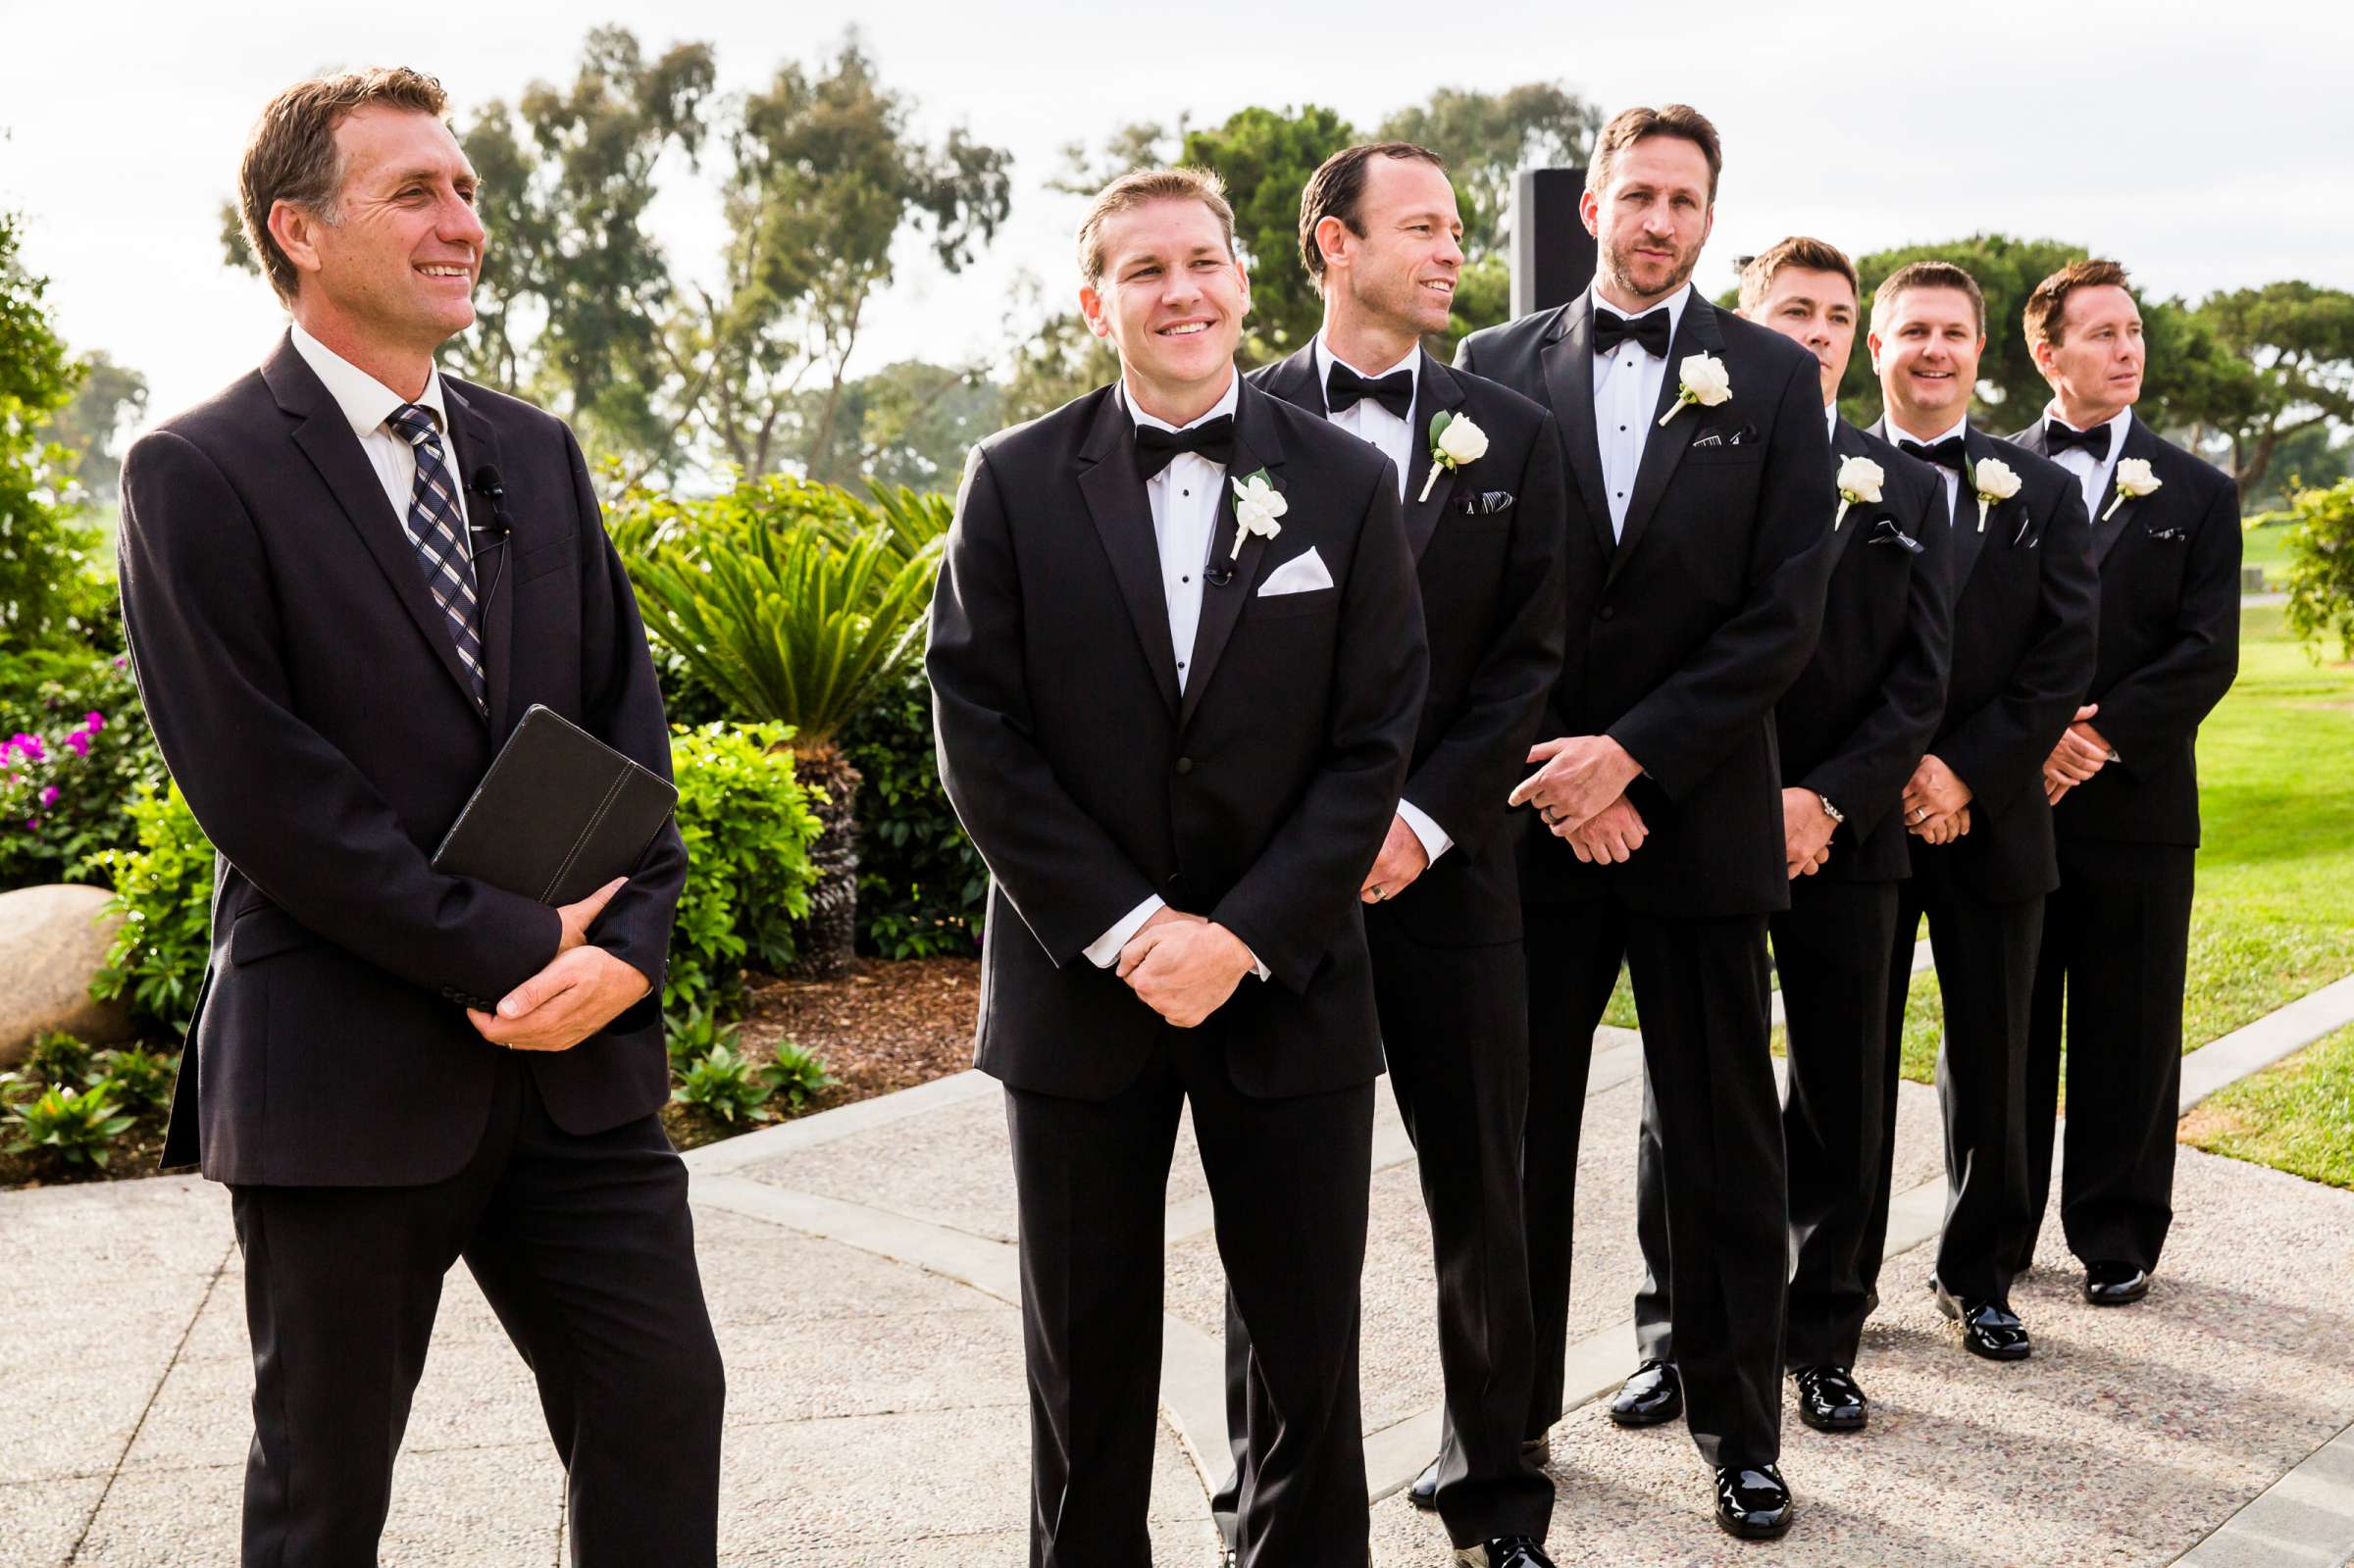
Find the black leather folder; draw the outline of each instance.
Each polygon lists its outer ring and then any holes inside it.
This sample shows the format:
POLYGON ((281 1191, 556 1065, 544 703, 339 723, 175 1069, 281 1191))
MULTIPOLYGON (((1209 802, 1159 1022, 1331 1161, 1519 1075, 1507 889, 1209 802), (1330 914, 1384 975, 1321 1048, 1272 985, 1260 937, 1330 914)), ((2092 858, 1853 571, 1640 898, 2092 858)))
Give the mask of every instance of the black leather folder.
POLYGON ((469 877, 553 906, 577 902, 613 879, 631 874, 676 805, 674 785, 545 707, 535 704, 525 714, 433 856, 434 868, 447 875, 469 877))

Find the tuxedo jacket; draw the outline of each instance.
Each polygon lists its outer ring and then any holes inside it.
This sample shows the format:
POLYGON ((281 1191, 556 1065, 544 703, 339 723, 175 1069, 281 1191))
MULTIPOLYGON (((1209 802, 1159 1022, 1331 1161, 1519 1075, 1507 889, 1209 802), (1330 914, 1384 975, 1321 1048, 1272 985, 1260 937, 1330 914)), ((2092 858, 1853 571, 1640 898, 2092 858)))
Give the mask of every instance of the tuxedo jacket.
MULTIPOLYGON (((1151 895, 1221 924, 1250 946, 1272 979, 1247 978, 1207 1020, 1238 1090, 1260 1098, 1308 1094, 1365 1083, 1382 1071, 1358 890, 1394 815, 1424 693, 1426 661, 1420 610, 1392 465, 1366 442, 1246 383, 1239 388, 1230 481, 1264 469, 1288 503, 1277 536, 1250 535, 1224 583, 1205 585, 1188 679, 1181 694, 1148 493, 1135 466, 1133 421, 1115 384, 980 443, 968 462, 934 599, 929 654, 940 769, 950 801, 992 873, 975 1064, 1014 1087, 1078 1098, 1109 1098, 1135 1079, 1166 1026, 1116 975, 1088 961, 1084 950, 1151 895), (1270 572, 1314 550, 1332 585, 1267 597, 1257 590, 1270 572)), ((1229 561, 1238 535, 1229 481, 1208 548, 1213 564, 1229 561)))
POLYGON ((1900 797, 1939 724, 1952 646, 1951 531, 1940 472, 1841 420, 1830 437, 1834 464, 1854 456, 1875 461, 1884 473, 1881 501, 1852 505, 1838 531, 1822 625, 1815 653, 1774 711, 1785 786, 1811 788, 1836 806, 1846 819, 1832 834, 1829 857, 1816 876, 1838 881, 1896 881, 1911 874, 1900 797))
MULTIPOLYGON (((2100 586, 2098 653, 2087 699, 2101 706, 2092 723, 2121 758, 2070 791, 2054 809, 2056 835, 2064 838, 2196 845, 2200 840, 2195 746, 2198 726, 2232 684, 2237 670, 2242 536, 2236 484, 2228 476, 2149 429, 2137 416, 2129 417, 2120 457, 2147 460, 2161 483, 2151 495, 2119 499, 2113 473, 2090 528, 2100 586)), ((2044 450, 2042 420, 2012 439, 2039 456, 2044 450)))
MULTIPOLYGON (((1428 691, 1414 737, 1403 796, 1438 823, 1454 845, 1396 899, 1391 916, 1424 946, 1471 946, 1512 941, 1522 935, 1516 864, 1518 826, 1504 802, 1520 778, 1562 658, 1561 543, 1565 507, 1561 452, 1552 418, 1541 406, 1490 380, 1450 370, 1423 351, 1410 415, 1405 516, 1407 542, 1414 555, 1429 660, 1428 691), (1483 457, 1431 479, 1430 425, 1441 411, 1471 419, 1490 440, 1483 457)), ((1312 343, 1249 378, 1259 388, 1322 418, 1329 414, 1312 343)))
MULTIPOLYGON (((1990 902, 2011 902, 2043 895, 2058 885, 2052 811, 2041 784, 2041 767, 2082 702, 2092 677, 2098 609, 2098 583, 2087 518, 2076 477, 2053 462, 1983 433, 1973 423, 1965 429, 1965 451, 1971 468, 1997 458, 2020 476, 2020 493, 1990 506, 1982 528, 1971 479, 1966 475, 1957 485, 1953 512, 1954 639, 1944 716, 1926 751, 1938 756, 1971 788, 1970 831, 1947 846, 1910 839, 1914 873, 1951 879, 1953 885, 1990 902)), ((1871 432, 1889 438, 1884 420, 1871 432)))
POLYGON ((1529 811, 1521 825, 1521 896, 1548 902, 1612 894, 1652 913, 1708 918, 1773 911, 1789 904, 1772 709, 1814 651, 1832 559, 1835 494, 1816 361, 1799 345, 1692 295, 1671 346, 1621 535, 1613 542, 1595 424, 1589 297, 1465 337, 1457 364, 1542 402, 1555 414, 1568 480, 1565 657, 1542 729, 1546 736, 1610 733, 1645 770, 1628 793, 1651 835, 1627 863, 1585 865, 1529 811), (1661 428, 1655 422, 1676 403, 1681 360, 1699 352, 1720 357, 1729 374, 1730 399, 1714 408, 1687 406, 1661 428))
MULTIPOLYGON (((375 470, 328 389, 285 338, 258 370, 140 439, 126 458, 120 558, 125 623, 142 696, 162 755, 218 854, 210 951, 163 1158, 234 1185, 424 1185, 453 1174, 478 1146, 504 1049, 480 1037, 463 1008, 490 1005, 556 956, 561 925, 554 910, 529 897, 432 870, 429 859, 522 713, 542 703, 667 779, 670 753, 654 674, 628 581, 605 536, 584 458, 564 424, 523 402, 443 377, 453 475, 497 469, 512 533, 479 562, 488 715, 477 709, 445 622, 375 470)), ((576 1135, 602 1131, 655 1111, 669 1092, 658 1008, 669 932, 688 865, 676 828, 667 826, 594 927, 590 938, 650 978, 650 994, 570 1052, 531 1054, 527 1065, 554 1121, 576 1135)), ((475 524, 491 522, 492 502, 478 494, 469 503, 475 524)))

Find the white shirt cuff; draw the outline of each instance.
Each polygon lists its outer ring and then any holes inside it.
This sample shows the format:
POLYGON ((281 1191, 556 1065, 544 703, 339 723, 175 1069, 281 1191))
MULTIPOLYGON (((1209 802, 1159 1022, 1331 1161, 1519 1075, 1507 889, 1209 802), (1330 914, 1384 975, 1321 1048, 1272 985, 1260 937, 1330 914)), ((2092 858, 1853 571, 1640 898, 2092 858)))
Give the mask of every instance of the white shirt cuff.
POLYGON ((1398 816, 1405 821, 1424 847, 1428 861, 1434 863, 1455 844, 1453 838, 1426 813, 1412 803, 1402 799, 1397 809, 1398 816))
POLYGON ((1109 969, 1115 965, 1122 949, 1150 918, 1165 906, 1165 901, 1157 895, 1150 896, 1110 928, 1095 942, 1084 950, 1084 956, 1098 969, 1109 969))

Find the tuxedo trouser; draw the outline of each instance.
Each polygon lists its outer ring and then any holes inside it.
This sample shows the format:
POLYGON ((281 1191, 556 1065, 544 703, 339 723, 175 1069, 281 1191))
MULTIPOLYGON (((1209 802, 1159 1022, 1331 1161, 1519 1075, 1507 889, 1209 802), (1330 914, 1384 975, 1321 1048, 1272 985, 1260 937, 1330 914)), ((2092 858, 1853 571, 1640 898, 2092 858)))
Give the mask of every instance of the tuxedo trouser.
POLYGON ((1158 1407, 1167 1179, 1181 1111, 1188 1107, 1212 1201, 1217 1246, 1252 1346, 1236 1543, 1243 1568, 1363 1568, 1370 1549, 1358 1385, 1359 1294, 1369 1201, 1373 1083, 1302 1097, 1251 1098, 1233 1088, 1220 1045, 1203 1032, 1167 1029, 1136 1082, 1106 1100, 1084 1100, 1005 1088, 1016 1186, 1033 1457, 1031 1549, 1032 1568, 1143 1568, 1152 1562, 1148 1518, 1158 1407))
POLYGON ((550 1120, 520 1055, 502 1063, 481 1145, 452 1178, 421 1187, 350 1188, 239 1186, 231 1189, 257 1380, 243 1514, 243 1568, 374 1568, 390 1496, 391 1476, 448 1268, 462 1256, 537 1382, 544 1418, 567 1471, 570 1562, 578 1568, 715 1563, 724 1373, 703 1299, 687 1198, 688 1174, 652 1114, 598 1135, 570 1135, 550 1120))
POLYGON ((2182 1014, 2196 850, 2183 845, 2062 840, 2059 846, 2062 886, 2047 902, 2031 1013, 2026 1130, 2032 1199, 2029 1230, 2015 1262, 2028 1268, 2050 1189, 2065 1027, 2068 1098, 2060 1214, 2069 1247, 2082 1262, 2124 1262, 2145 1271, 2155 1268, 2170 1227, 2181 1072, 2182 1014))
MULTIPOLYGON (((1555 1500, 1552 1483, 1521 1451, 1534 1348, 1519 1166, 1529 1083, 1523 961, 1519 942, 1470 947, 1430 947, 1409 935, 1390 905, 1364 911, 1381 1031, 1392 1089, 1412 1144, 1433 1238, 1444 1401, 1436 1507, 1454 1544, 1464 1546, 1517 1534, 1544 1540, 1555 1500)), ((1251 1341, 1229 1295, 1226 1347, 1228 1411, 1237 1466, 1211 1499, 1213 1515, 1230 1543, 1244 1461, 1251 1341)))
POLYGON ((1770 1060, 1766 915, 1702 919, 1650 915, 1605 899, 1525 905, 1531 1056, 1531 1094, 1523 1164, 1536 1337, 1536 1378, 1525 1437, 1541 1437, 1562 1414, 1578 1138, 1593 1039, 1622 957, 1631 973, 1646 1067, 1646 1116, 1660 1127, 1669 1287, 1679 1314, 1678 1358, 1691 1436, 1710 1466, 1755 1467, 1778 1460, 1788 1228, 1779 1099, 1770 1060))
MULTIPOLYGON (((1769 917, 1773 958, 1786 1017, 1788 1087, 1782 1107, 1795 1273, 1790 1283, 1785 1361, 1792 1367, 1855 1365, 1864 1324, 1874 1306, 1892 1172, 1892 1119, 1900 1057, 1887 1033, 1886 1006, 1898 898, 1895 882, 1837 882, 1817 877, 1793 881, 1791 910, 1769 917)), ((1646 1275, 1634 1302, 1638 1345, 1644 1358, 1673 1363, 1672 1305, 1668 1288, 1662 1148, 1648 1091, 1638 1158, 1638 1230, 1646 1275)))
POLYGON ((2044 910, 2043 897, 1995 903, 1952 885, 1940 871, 1902 884, 1886 1014, 1890 1041, 1901 1042, 1912 937, 1925 912, 1943 1008, 1944 1037, 1936 1064, 1944 1127, 1948 1199, 1935 1276, 1957 1299, 2007 1302, 2019 1253, 2034 1223, 2026 1148, 2026 1081, 2028 1015, 2044 910))

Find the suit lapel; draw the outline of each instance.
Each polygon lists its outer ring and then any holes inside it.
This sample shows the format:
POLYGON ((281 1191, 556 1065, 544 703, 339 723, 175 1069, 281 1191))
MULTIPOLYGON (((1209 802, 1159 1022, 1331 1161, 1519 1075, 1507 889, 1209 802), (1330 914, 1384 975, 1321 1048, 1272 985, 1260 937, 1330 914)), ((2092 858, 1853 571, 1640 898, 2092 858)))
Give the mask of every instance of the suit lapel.
POLYGON ((1611 559, 1617 548, 1610 518, 1595 423, 1591 338, 1591 290, 1561 308, 1540 353, 1545 385, 1567 446, 1569 467, 1589 521, 1605 559, 1611 559))
POLYGON ((1450 502, 1458 475, 1456 469, 1443 469, 1434 483, 1429 478, 1432 465, 1429 426, 1438 413, 1459 410, 1465 397, 1459 380, 1424 349, 1416 381, 1416 398, 1408 419, 1409 460, 1407 469, 1405 519, 1409 545, 1417 563, 1427 548, 1450 502))
MULTIPOLYGON (((1191 672, 1185 683, 1178 721, 1181 732, 1197 711, 1247 602, 1254 591, 1265 558, 1266 538, 1254 533, 1242 543, 1227 582, 1205 585, 1194 645, 1191 672)), ((1233 555, 1238 532, 1233 500, 1233 484, 1264 468, 1280 489, 1284 455, 1269 394, 1246 382, 1239 387, 1234 457, 1221 483, 1218 520, 1209 542, 1209 565, 1224 566, 1233 555)))
POLYGON ((2102 498, 2100 510, 2092 520, 2095 541, 2095 565, 2100 568, 2124 536, 2129 523, 2144 503, 2144 498, 2127 496, 2120 502, 2116 477, 2123 462, 2131 457, 2153 462, 2159 454, 2157 438, 2136 415, 2129 415, 2117 465, 2113 465, 2102 498))
MULTIPOLYGON (((1832 421, 1830 444, 1835 475, 1840 463, 1846 458, 1870 455, 1862 433, 1842 418, 1832 421)), ((1852 545, 1856 535, 1868 531, 1875 518, 1890 515, 1885 512, 1859 506, 1851 507, 1838 533, 1842 536, 1834 542, 1834 570, 1852 545)))
POLYGON ((338 405, 293 347, 289 334, 263 367, 263 377, 283 411, 300 419, 291 435, 378 565, 403 608, 474 709, 473 682, 457 652, 445 615, 430 594, 420 563, 401 521, 387 502, 383 484, 338 405))
POLYGON ((1271 395, 1322 418, 1330 417, 1324 386, 1317 368, 1315 340, 1312 336, 1308 343, 1266 371, 1263 389, 1271 395))
POLYGON ((1663 425, 1658 423, 1677 401, 1681 389, 1677 367, 1693 353, 1721 354, 1723 345, 1712 306, 1694 292, 1689 298, 1668 355, 1644 446, 1612 572, 1613 578, 1648 527, 1677 468, 1706 417, 1697 406, 1663 425))
MULTIPOLYGON (((512 672, 513 560, 517 545, 511 535, 498 541, 485 571, 483 558, 476 559, 476 585, 482 608, 485 668, 490 733, 495 736, 506 735, 512 672)), ((487 420, 445 377, 441 382, 451 421, 453 481, 463 489, 481 466, 503 470, 497 436, 487 420)), ((490 506, 488 499, 477 495, 466 503, 471 510, 490 506)), ((470 519, 468 545, 474 537, 472 525, 485 521, 478 515, 470 519)))
MULTIPOLYGON (((1969 582, 1984 534, 1975 529, 1975 496, 1966 475, 1958 478, 1949 522, 1949 539, 1953 551, 1950 569, 1957 593, 1969 582)), ((1890 426, 1885 413, 1868 431, 1895 446, 1903 437, 1890 426)), ((1965 427, 1966 453, 1973 465, 1977 459, 1977 448, 1970 443, 1985 439, 1977 434, 1974 425, 1965 427)), ((1943 472, 1937 465, 1926 464, 1938 477, 1941 485, 1943 472)))
POLYGON ((1173 717, 1179 705, 1172 636, 1160 576, 1158 548, 1147 495, 1129 454, 1133 451, 1132 420, 1116 387, 1104 389, 1091 432, 1080 448, 1080 487, 1164 706, 1173 717))

